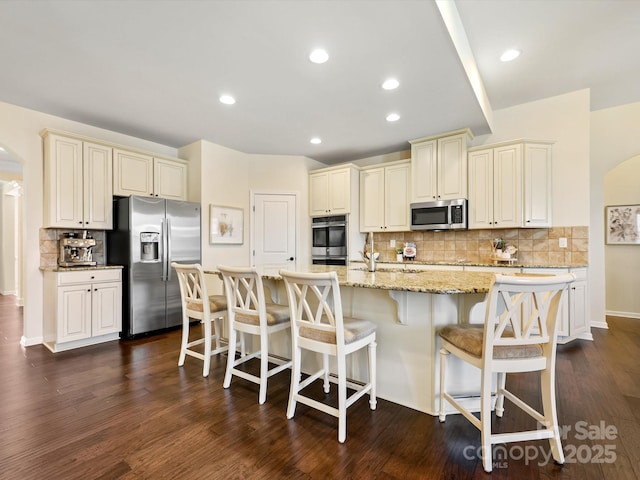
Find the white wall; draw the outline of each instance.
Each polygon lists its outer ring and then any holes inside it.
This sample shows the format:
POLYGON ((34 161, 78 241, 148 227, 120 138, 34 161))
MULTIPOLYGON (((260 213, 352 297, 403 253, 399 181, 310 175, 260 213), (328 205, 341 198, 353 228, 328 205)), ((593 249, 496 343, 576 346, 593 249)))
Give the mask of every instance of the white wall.
POLYGON ((23 165, 24 193, 23 201, 24 217, 24 277, 23 282, 27 287, 24 293, 24 323, 22 343, 28 345, 41 343, 43 335, 43 275, 39 268, 39 232, 43 219, 43 153, 42 140, 38 133, 45 128, 52 128, 145 150, 162 155, 177 156, 177 150, 170 147, 53 116, 0 102, 0 144, 7 146, 12 155, 21 161, 23 165))
MULTIPOLYGON (((640 297, 638 293, 638 286, 640 282, 640 245, 617 245, 607 244, 605 250, 606 314, 636 318, 640 318, 640 297)), ((604 205, 640 205, 640 155, 639 155, 621 163, 606 174, 604 181, 604 205)))

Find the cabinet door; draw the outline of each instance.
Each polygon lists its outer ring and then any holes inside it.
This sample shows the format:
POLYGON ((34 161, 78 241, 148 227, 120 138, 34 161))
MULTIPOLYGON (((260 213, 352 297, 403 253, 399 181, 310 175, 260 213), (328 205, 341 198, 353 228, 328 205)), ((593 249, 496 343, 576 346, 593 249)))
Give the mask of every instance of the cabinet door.
POLYGON ((164 159, 153 158, 153 174, 154 182, 153 195, 156 197, 178 200, 187 200, 187 165, 181 162, 176 162, 164 159))
POLYGON ((468 214, 469 229, 482 229, 493 228, 493 204, 494 200, 493 189, 494 176, 493 171, 493 164, 494 160, 493 149, 477 151, 469 153, 469 178, 468 183, 469 191, 468 214))
POLYGON ((84 286, 76 285, 74 286, 66 286, 58 288, 58 310, 57 314, 58 324, 58 335, 57 342, 60 343, 88 338, 91 337, 91 286, 84 286))
POLYGON ((437 194, 438 200, 447 199, 467 198, 467 134, 462 134, 438 139, 437 154, 437 194))
POLYGON ((360 232, 367 232, 373 231, 378 232, 384 230, 385 186, 385 168, 377 168, 360 171, 360 232))
POLYGON ((522 144, 494 148, 494 182, 493 186, 494 200, 494 228, 499 228, 520 227, 522 224, 522 144))
POLYGON ((113 195, 112 164, 112 149, 102 145, 84 142, 83 147, 83 180, 84 193, 83 197, 84 227, 98 229, 112 229, 112 199, 113 195))
POLYGON ((588 331, 589 327, 587 312, 587 280, 576 280, 569 288, 569 330, 568 335, 575 336, 588 331))
POLYGON ((129 196, 133 195, 150 196, 153 194, 153 157, 145 155, 122 150, 114 149, 113 156, 113 194, 120 196, 129 196))
POLYGON ((437 198, 437 140, 429 141, 412 145, 411 150, 412 201, 416 202, 435 201, 437 198))
POLYGON ((82 141, 51 134, 45 138, 44 146, 45 152, 45 200, 47 204, 45 208, 45 227, 79 228, 83 227, 83 154, 82 141))
POLYGON ((309 207, 311 216, 321 216, 329 214, 329 197, 328 199, 329 191, 329 176, 327 172, 312 174, 309 177, 310 192, 309 207))
POLYGON ((112 333, 116 333, 122 331, 122 313, 121 306, 122 296, 121 283, 119 282, 92 284, 92 335, 97 336, 112 333))
POLYGON ((329 213, 332 215, 340 215, 350 213, 350 169, 345 169, 328 172, 328 191, 329 213))
POLYGON ((525 144, 524 149, 523 180, 523 199, 524 221, 523 226, 533 228, 548 227, 552 227, 551 212, 552 199, 551 184, 551 145, 525 144))
POLYGON ((409 163, 385 168, 385 231, 405 231, 410 230, 410 210, 409 206, 410 200, 410 166, 409 163))

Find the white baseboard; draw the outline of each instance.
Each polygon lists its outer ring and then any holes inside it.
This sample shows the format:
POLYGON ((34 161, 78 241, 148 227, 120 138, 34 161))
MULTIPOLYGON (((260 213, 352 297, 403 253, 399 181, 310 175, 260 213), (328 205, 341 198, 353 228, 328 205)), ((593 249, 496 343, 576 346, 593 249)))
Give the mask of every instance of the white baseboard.
POLYGON ((607 322, 605 321, 601 322, 591 322, 590 326, 596 328, 607 329, 609 328, 607 322))
POLYGON ((20 341, 20 345, 24 347, 32 346, 36 345, 43 344, 43 337, 39 337, 29 338, 22 336, 20 341))
POLYGON ((640 319, 640 313, 634 312, 625 312, 606 310, 605 313, 607 315, 619 317, 624 317, 629 318, 640 319))
POLYGON ((4 291, 0 292, 1 295, 15 295, 16 293, 16 291, 14 290, 6 290, 8 291, 4 291))

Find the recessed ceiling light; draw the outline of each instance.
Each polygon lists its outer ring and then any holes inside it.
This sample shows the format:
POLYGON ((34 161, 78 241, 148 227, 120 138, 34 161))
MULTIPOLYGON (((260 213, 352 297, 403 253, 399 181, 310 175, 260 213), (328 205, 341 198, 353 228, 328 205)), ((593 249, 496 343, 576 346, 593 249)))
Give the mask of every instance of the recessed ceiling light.
POLYGON ((230 105, 235 104, 236 101, 235 98, 229 95, 222 95, 221 97, 220 95, 219 101, 224 104, 230 105))
POLYGON ((507 50, 501 55, 500 60, 504 62, 508 62, 513 60, 519 56, 521 52, 518 50, 514 49, 510 49, 508 50, 507 50))
POLYGON ((317 49, 313 51, 312 51, 310 55, 309 56, 309 60, 314 63, 319 64, 325 63, 328 60, 329 56, 327 52, 323 49, 317 49))
POLYGON ((389 122, 394 122, 399 120, 400 118, 399 114, 395 113, 390 113, 392 114, 387 115, 386 120, 389 122))
POLYGON ((386 90, 392 90, 398 88, 399 85, 399 81, 394 78, 389 78, 391 79, 387 79, 382 85, 382 88, 386 90))
POLYGON ((320 138, 316 137, 315 137, 310 140, 310 143, 317 145, 322 143, 322 140, 320 138))

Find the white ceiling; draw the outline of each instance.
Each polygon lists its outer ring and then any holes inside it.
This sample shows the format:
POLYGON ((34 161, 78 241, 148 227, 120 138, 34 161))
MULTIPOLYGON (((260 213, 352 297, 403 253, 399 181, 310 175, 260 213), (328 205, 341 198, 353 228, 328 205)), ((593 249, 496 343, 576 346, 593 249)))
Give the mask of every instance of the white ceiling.
MULTIPOLYGON (((408 140, 469 126, 476 135, 489 133, 489 126, 434 0, 358 0, 128 1, 0 0, 0 101, 13 104, 176 147, 203 139, 247 153, 304 155, 330 164, 406 149, 408 140), (306 60, 311 48, 326 47, 331 57, 325 65, 315 65, 306 60), (396 91, 383 91, 379 84, 391 75, 402 83, 396 91), (234 106, 221 105, 217 98, 227 92, 238 98, 234 106), (387 123, 384 118, 392 111, 401 114, 399 122, 387 123), (308 143, 314 135, 323 138, 321 146, 308 143)), ((591 87, 592 110, 640 100, 640 57, 636 52, 640 42, 640 0, 456 0, 457 8, 491 105, 495 109, 591 87), (518 60, 504 65, 496 59, 508 47, 518 47, 524 52, 518 60)))

